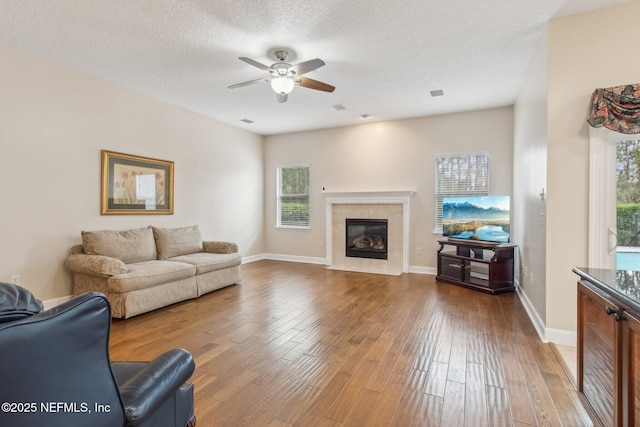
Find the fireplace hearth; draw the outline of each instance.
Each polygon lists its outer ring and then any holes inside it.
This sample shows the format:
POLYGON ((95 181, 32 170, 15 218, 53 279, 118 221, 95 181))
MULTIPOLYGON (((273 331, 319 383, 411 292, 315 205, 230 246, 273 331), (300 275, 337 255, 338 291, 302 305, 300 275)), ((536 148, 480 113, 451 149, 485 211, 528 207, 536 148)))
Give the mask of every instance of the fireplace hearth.
POLYGON ((345 255, 348 257, 365 258, 387 260, 388 256, 387 248, 388 232, 388 219, 364 219, 346 218, 346 230, 345 239, 346 251, 345 255))

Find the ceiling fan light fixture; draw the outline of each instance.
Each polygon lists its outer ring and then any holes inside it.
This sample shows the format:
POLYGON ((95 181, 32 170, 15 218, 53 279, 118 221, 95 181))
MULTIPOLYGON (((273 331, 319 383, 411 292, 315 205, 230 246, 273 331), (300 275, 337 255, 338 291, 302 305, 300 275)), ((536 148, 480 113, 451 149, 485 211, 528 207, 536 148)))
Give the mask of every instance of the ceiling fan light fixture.
POLYGON ((272 79, 270 83, 272 88, 276 93, 281 94, 289 94, 293 90, 294 86, 294 82, 292 79, 285 77, 279 77, 272 79))
POLYGON ((283 103, 287 101, 288 97, 296 85, 306 88, 330 93, 334 91, 335 87, 322 82, 301 76, 317 69, 325 65, 325 62, 318 58, 292 65, 285 62, 288 52, 284 51, 278 51, 274 53, 279 62, 275 63, 270 66, 265 65, 246 57, 239 57, 240 60, 269 74, 269 76, 240 83, 228 86, 229 89, 233 89, 265 82, 269 82, 273 91, 275 92, 278 103, 283 103))

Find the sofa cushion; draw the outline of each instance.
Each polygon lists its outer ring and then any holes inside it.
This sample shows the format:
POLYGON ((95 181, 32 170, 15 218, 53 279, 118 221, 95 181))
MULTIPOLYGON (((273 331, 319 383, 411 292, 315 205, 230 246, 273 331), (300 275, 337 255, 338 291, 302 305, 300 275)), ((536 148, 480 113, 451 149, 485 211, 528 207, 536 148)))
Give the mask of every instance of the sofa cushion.
POLYGON ((156 249, 152 229, 148 228, 133 229, 122 231, 107 230, 93 231, 81 231, 84 250, 85 254, 108 256, 119 259, 126 264, 154 260, 156 259, 156 249))
POLYGON ((238 265, 241 263, 241 255, 237 253, 227 254, 216 254, 201 252, 202 253, 197 253, 170 258, 169 261, 173 261, 191 264, 196 267, 196 274, 203 274, 208 272, 217 270, 238 265))
POLYGON ((113 276, 107 279, 108 288, 112 292, 125 292, 145 288, 190 277, 195 275, 196 269, 194 265, 178 262, 153 260, 155 261, 146 261, 137 263, 127 264, 127 273, 113 276))
POLYGON ((152 227, 158 253, 158 259, 163 260, 174 257, 189 254, 203 252, 203 240, 198 225, 193 226, 180 228, 164 228, 152 227))

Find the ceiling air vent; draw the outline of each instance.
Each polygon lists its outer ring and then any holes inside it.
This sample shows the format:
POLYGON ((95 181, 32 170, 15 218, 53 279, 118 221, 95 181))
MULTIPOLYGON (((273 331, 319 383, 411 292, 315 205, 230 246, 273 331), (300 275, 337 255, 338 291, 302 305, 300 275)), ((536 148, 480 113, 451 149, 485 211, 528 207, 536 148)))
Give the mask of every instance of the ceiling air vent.
POLYGON ((239 120, 248 124, 254 123, 254 121, 244 118, 246 119, 244 119, 239 120))
POLYGON ((431 96, 434 97, 442 96, 444 95, 444 91, 441 89, 437 90, 434 90, 430 91, 431 96))
POLYGON ((346 110, 346 106, 345 108, 342 104, 336 104, 332 106, 334 107, 333 108, 338 111, 345 110, 346 110))

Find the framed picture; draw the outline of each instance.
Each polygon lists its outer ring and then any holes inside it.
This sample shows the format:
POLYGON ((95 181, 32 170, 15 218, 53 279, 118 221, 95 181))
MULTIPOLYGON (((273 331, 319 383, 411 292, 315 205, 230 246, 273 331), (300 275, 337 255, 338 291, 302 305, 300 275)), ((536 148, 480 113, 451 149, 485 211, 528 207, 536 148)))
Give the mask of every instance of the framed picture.
POLYGON ((102 150, 101 155, 102 173, 101 206, 101 214, 106 215, 139 214, 173 214, 173 184, 174 162, 102 150))

